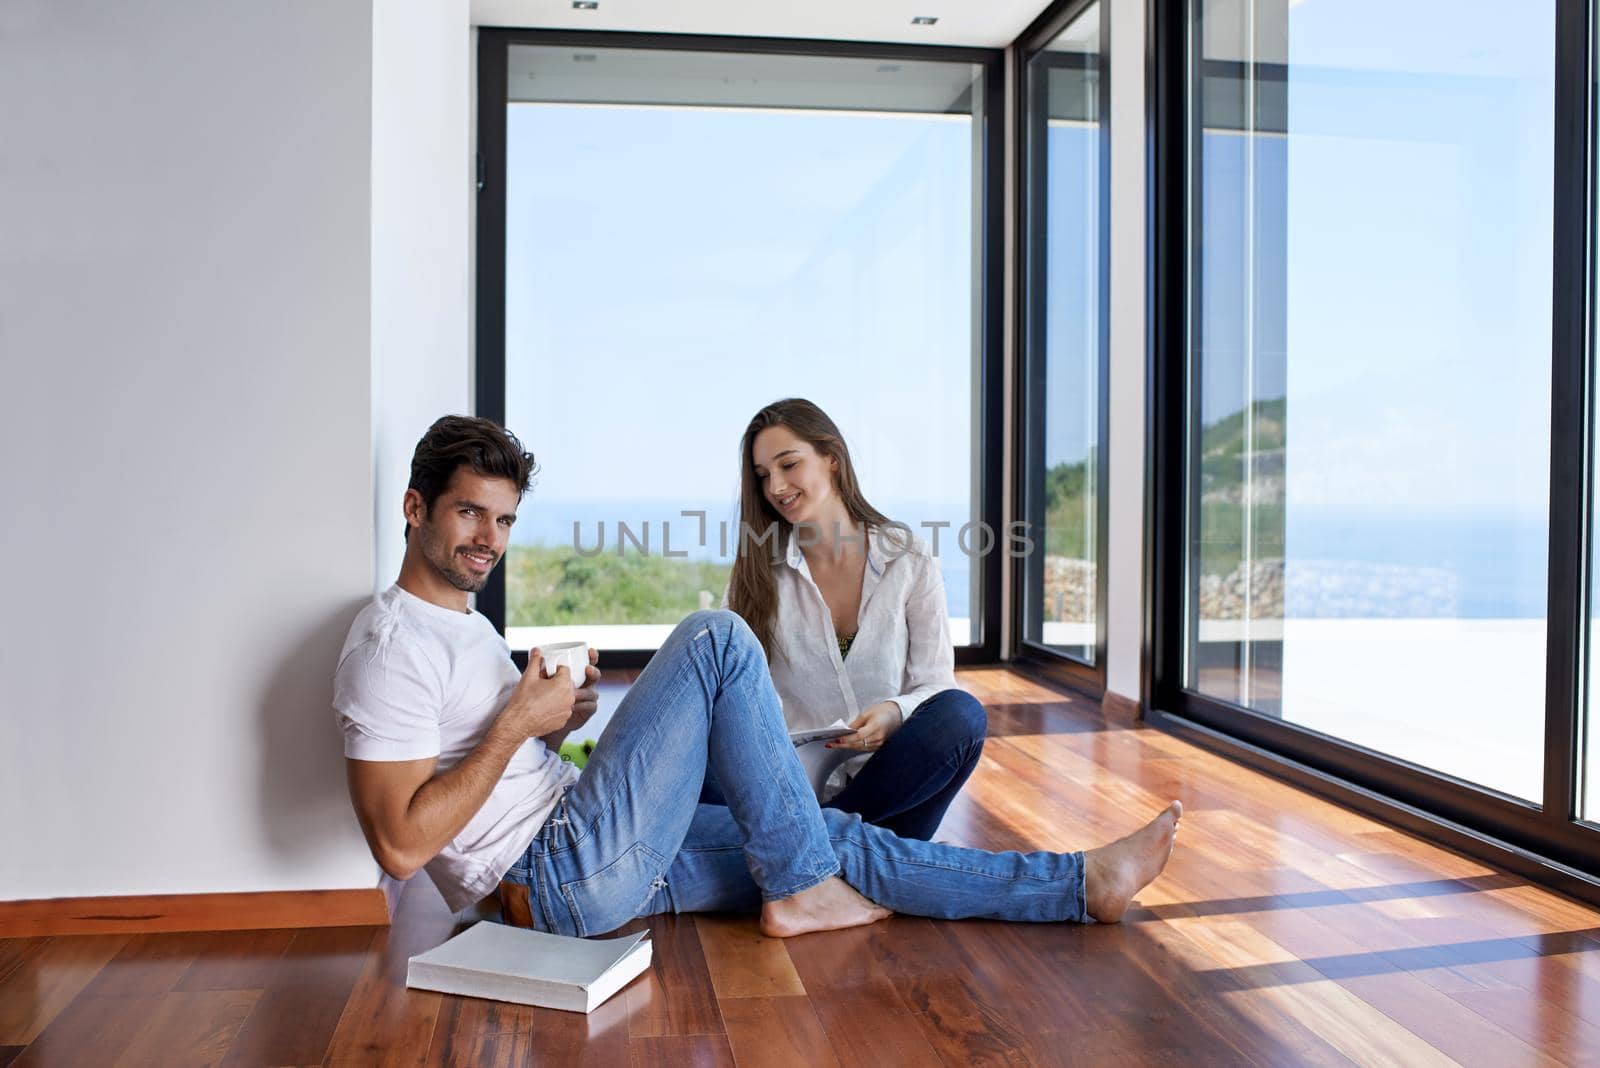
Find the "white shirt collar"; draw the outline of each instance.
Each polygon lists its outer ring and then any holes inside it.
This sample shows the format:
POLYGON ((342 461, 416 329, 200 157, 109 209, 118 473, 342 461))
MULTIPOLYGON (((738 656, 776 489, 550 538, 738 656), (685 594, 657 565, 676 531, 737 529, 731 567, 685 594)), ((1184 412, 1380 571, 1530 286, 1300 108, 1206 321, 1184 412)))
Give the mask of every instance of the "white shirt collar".
MULTIPOLYGON (((881 577, 887 561, 882 545, 882 534, 876 526, 869 525, 865 527, 866 539, 866 556, 868 568, 873 577, 881 577)), ((805 566, 804 556, 799 546, 795 528, 791 526, 786 543, 785 562, 792 568, 809 574, 809 568, 805 566)))

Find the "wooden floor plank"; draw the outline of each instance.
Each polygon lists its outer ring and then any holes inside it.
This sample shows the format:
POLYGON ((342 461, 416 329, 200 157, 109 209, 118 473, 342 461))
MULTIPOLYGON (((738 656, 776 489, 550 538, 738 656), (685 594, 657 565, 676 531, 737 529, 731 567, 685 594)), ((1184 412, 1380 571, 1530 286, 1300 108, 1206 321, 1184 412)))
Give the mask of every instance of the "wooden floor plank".
POLYGON ((885 922, 861 928, 815 933, 788 940, 787 949, 837 1058, 842 1064, 939 1063, 917 1017, 906 1005, 874 946, 884 935, 885 922))
POLYGON ((1519 988, 1506 988, 1456 992, 1450 996, 1480 1016, 1509 1032, 1520 1036, 1543 1055, 1560 1064, 1600 1065, 1600 1027, 1533 993, 1519 988))
POLYGON ((143 997, 77 997, 49 1022, 14 1062, 15 1068, 42 1068, 49 1066, 111 1065, 160 1008, 162 994, 143 997))
POLYGON ((208 936, 203 933, 155 933, 130 935, 128 941, 85 988, 84 994, 90 996, 136 996, 169 992, 176 987, 205 946, 208 936))
POLYGON ((561 1011, 536 1006, 481 998, 441 997, 434 1005, 434 1023, 429 1032, 434 1036, 447 1029, 456 1041, 471 1036, 495 1034, 534 1033, 545 1029, 544 1020, 561 1011))
POLYGON ((326 1054, 332 1037, 377 932, 374 928, 310 928, 296 932, 268 985, 248 1015, 223 1063, 236 1066, 321 1064, 326 1054))
POLYGON ((1213 1031, 1220 1034, 1249 1061, 1264 1065, 1286 1064, 1340 1068, 1355 1063, 1294 1016, 1283 1013, 1268 992, 1232 981, 1231 974, 1172 923, 1142 923, 1138 928, 1152 945, 1159 947, 1189 1010, 1209 1023, 1213 1031))
POLYGON ((786 940, 785 949, 806 992, 814 998, 826 994, 870 998, 905 1009, 892 982, 891 962, 882 951, 885 940, 892 937, 898 917, 868 925, 842 930, 813 933, 786 940))
POLYGON ((460 1036, 459 1040, 436 1038, 428 1063, 457 1068, 516 1068, 539 1063, 556 1063, 543 1061, 534 1035, 529 1032, 497 1032, 460 1036))
POLYGON ((1147 1028, 1137 1015, 1124 1019, 1108 1019, 1103 1027, 1087 1032, 1030 1036, 1026 1052, 1029 1063, 1044 1066, 1113 1066, 1117 1068, 1144 1068, 1151 1065, 1200 1066, 1207 1068, 1237 1068, 1254 1063, 1241 1058, 1235 1050, 1207 1045, 1193 1046, 1184 1041, 1183 1036, 1170 1030, 1147 1028))
POLYGON ((1305 1024, 1330 1045, 1358 1064, 1407 1065, 1447 1065, 1457 1063, 1440 1050, 1273 942, 1241 919, 1193 921, 1182 925, 1184 932, 1220 962, 1216 980, 1238 982, 1261 991, 1282 1011, 1305 1024))
POLYGON ((0 983, 4 982, 7 977, 29 956, 45 945, 50 940, 46 937, 34 937, 30 938, 20 938, 0 939, 0 983))
POLYGON ((756 916, 703 916, 696 919, 696 927, 714 991, 719 1000, 746 997, 765 997, 804 996, 806 991, 781 939, 761 935, 756 916))
POLYGON ((651 968, 623 992, 629 1010, 628 1031, 633 1039, 673 1036, 723 1035, 724 1026, 699 934, 698 923, 708 917, 660 915, 628 925, 626 931, 649 927, 653 944, 651 968))
MULTIPOLYGON (((1033 930, 995 922, 983 921, 948 925, 943 930, 962 960, 961 972, 979 1004, 1000 1015, 1008 1027, 1025 1034, 1092 1030, 1098 1018, 1094 1003, 1101 997, 1100 989, 1122 987, 1129 978, 1142 978, 1136 963, 1115 957, 1105 940, 1088 946, 1079 938, 1087 929, 1072 929, 1073 941, 1054 968, 1043 965, 1028 946, 1036 937, 1051 938, 1046 927, 1033 930)), ((1146 989, 1162 1005, 1168 998, 1160 989, 1146 989)))
POLYGON ((695 1036, 667 1036, 638 1038, 630 1041, 630 1059, 634 1068, 733 1068, 735 1063, 725 1035, 699 1035, 695 1036))
POLYGON ((426 874, 417 874, 402 893, 392 927, 377 933, 332 1037, 326 1059, 331 1068, 350 1066, 422 1066, 426 1061, 444 995, 405 987, 409 958, 437 946, 453 935, 455 918, 426 874))
POLYGON ((776 997, 742 996, 726 999, 721 1005, 730 1050, 738 1068, 786 1068, 791 1065, 806 1065, 810 1068, 825 1068, 839 1064, 808 997, 801 995, 776 997))
POLYGON ((897 995, 890 998, 879 996, 864 1001, 831 993, 812 993, 809 998, 837 1059, 843 1064, 936 1064, 940 1062, 917 1017, 902 1006, 897 995))
POLYGON ((1252 918, 1251 925, 1324 975, 1462 1064, 1476 1061, 1511 1066, 1549 1063, 1536 1047, 1481 1017, 1448 992, 1452 984, 1435 982, 1434 973, 1441 969, 1419 967, 1433 959, 1446 966, 1452 958, 1436 956, 1437 947, 1427 947, 1432 952, 1407 956, 1407 945, 1393 946, 1394 937, 1384 938, 1390 922, 1362 905, 1351 905, 1340 908, 1272 911, 1252 918), (1329 922, 1318 914, 1333 911, 1340 913, 1329 922))
POLYGON ((114 1062, 115 1068, 144 1068, 155 1064, 165 1068, 209 1068, 220 1064, 232 1045, 241 1026, 260 996, 256 991, 224 990, 168 993, 160 998, 149 1018, 136 1032, 114 1062))
POLYGON ((22 960, 0 985, 0 1045, 28 1045, 66 1008, 128 941, 128 935, 93 935, 89 936, 63 936, 50 939, 22 960))
POLYGON ((899 916, 867 927, 789 941, 791 950, 799 952, 813 981, 847 998, 870 998, 911 1013, 926 1042, 945 1061, 1009 1063, 1022 1045, 1014 1031, 1000 1015, 986 1010, 971 988, 962 982, 969 965, 931 920, 899 916))
POLYGON ((926 1040, 945 1065, 1008 1065, 1029 1063, 1027 1037, 1010 1024, 1003 1011, 986 1003, 961 976, 948 973, 935 973, 895 980, 902 999, 910 1005, 926 1040))
POLYGON ((211 935, 176 987, 180 991, 227 990, 262 990, 268 987, 282 965, 282 959, 295 934, 292 929, 217 932, 211 935))
POLYGON ((616 995, 587 1015, 529 1006, 504 1006, 514 1011, 496 1014, 491 1008, 505 1003, 444 995, 424 1063, 430 1066, 473 1066, 482 1060, 499 1064, 499 1058, 516 1056, 521 1051, 531 1051, 532 1063, 614 1065, 629 1061, 627 999, 616 995))
MULTIPOLYGON (((1449 989, 1460 980, 1447 966, 1453 962, 1444 946, 1420 946, 1412 929, 1377 906, 1394 904, 1381 887, 1347 891, 1327 888, 1303 872, 1271 869, 1276 890, 1289 882, 1293 891, 1249 898, 1250 910, 1229 912, 1315 970, 1454 1059, 1468 1063, 1482 1057, 1499 1064, 1543 1064, 1536 1046, 1472 1013, 1450 998, 1449 989)), ((1205 892, 1219 897, 1240 880, 1219 865, 1204 873, 1187 864, 1182 877, 1191 884, 1206 878, 1205 892)), ((1233 970, 1230 977, 1242 987, 1279 984, 1280 976, 1271 966, 1233 970)), ((1237 818, 1217 824, 1249 840, 1257 853, 1271 850, 1270 836, 1251 831, 1247 821, 1237 818)), ((1345 876, 1337 867, 1304 856, 1301 866, 1345 876)), ((1193 911, 1198 917, 1215 911, 1216 902, 1193 911)), ((1429 890, 1429 884, 1413 883, 1404 885, 1429 890)))
MULTIPOLYGON (((1435 865, 1462 877, 1457 881, 1482 888, 1472 893, 1443 894, 1429 900, 1431 915, 1399 921, 1384 919, 1342 926, 1356 939, 1384 938, 1374 961, 1352 953, 1336 959, 1337 966, 1358 971, 1380 971, 1385 966, 1404 969, 1469 1009, 1478 1004, 1497 1030, 1536 1050, 1547 1052, 1548 1034, 1581 1035, 1600 1022, 1600 940, 1592 932, 1551 930, 1562 922, 1591 921, 1594 913, 1512 880, 1475 874, 1471 868, 1435 861, 1435 865), (1501 1012, 1500 1006, 1520 1003, 1538 1012, 1501 1012), (1505 897, 1526 898, 1532 908, 1508 907, 1505 897), (1498 997, 1478 998, 1483 991, 1499 992, 1498 997)), ((1353 856, 1364 868, 1387 877, 1418 880, 1432 869, 1391 851, 1353 856)), ((1450 1041, 1481 1052, 1495 1049, 1495 1040, 1483 1033, 1483 1025, 1469 1023, 1461 1029, 1480 1038, 1474 1046, 1453 1035, 1450 1041)), ((1267 921, 1283 927, 1295 921, 1276 914, 1267 921)), ((1321 958, 1309 945, 1290 946, 1321 958)))

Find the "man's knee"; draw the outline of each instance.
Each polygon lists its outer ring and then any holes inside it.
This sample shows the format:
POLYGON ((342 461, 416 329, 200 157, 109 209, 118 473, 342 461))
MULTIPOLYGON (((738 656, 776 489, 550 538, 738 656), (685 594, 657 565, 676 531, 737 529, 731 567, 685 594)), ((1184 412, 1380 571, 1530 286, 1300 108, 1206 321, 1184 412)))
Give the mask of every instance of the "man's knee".
POLYGON ((733 611, 725 609, 703 609, 688 614, 680 625, 688 634, 692 641, 708 635, 717 637, 727 642, 755 642, 755 636, 743 618, 733 611))

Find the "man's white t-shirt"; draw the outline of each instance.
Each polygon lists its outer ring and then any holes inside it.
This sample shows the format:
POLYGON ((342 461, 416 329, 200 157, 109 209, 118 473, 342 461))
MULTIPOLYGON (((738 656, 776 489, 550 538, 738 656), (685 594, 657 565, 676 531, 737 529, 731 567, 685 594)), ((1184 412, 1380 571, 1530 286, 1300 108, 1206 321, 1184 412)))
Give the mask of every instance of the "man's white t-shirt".
MULTIPOLYGON (((418 598, 395 585, 383 592, 357 616, 346 640, 336 674, 334 706, 348 758, 370 761, 404 761, 438 757, 436 774, 454 767, 482 740, 521 678, 504 638, 481 613, 453 611, 418 598)), ((578 772, 536 739, 529 739, 513 756, 491 794, 467 825, 426 867, 451 910, 459 910, 486 897, 528 846, 578 772)))

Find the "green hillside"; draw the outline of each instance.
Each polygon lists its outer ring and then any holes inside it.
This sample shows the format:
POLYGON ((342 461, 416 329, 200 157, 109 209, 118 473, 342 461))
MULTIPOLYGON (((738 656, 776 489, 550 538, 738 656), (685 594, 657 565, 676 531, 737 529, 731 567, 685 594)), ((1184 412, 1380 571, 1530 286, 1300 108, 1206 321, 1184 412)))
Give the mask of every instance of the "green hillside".
MULTIPOLYGON (((1202 430, 1200 465, 1200 574, 1226 576, 1236 569, 1243 558, 1245 525, 1245 413, 1242 409, 1202 430)), ((1255 449, 1251 457, 1256 494, 1251 514, 1255 560, 1283 557, 1285 520, 1283 488, 1286 429, 1286 398, 1255 402, 1253 409, 1255 449)))
MULTIPOLYGON (((1200 539, 1202 574, 1228 574, 1240 563, 1244 538, 1245 413, 1242 409, 1202 429, 1200 448, 1200 539)), ((1253 472, 1258 494, 1253 511, 1255 555, 1258 559, 1283 555, 1284 510, 1281 491, 1286 433, 1286 398, 1256 402, 1253 409, 1255 444, 1253 472)), ((1047 554, 1081 559, 1087 551, 1084 529, 1087 509, 1092 522, 1094 451, 1083 462, 1055 465, 1045 472, 1045 550, 1047 554)))
POLYGON ((1044 550, 1046 555, 1082 558, 1088 553, 1086 523, 1093 524, 1095 503, 1092 485, 1096 469, 1096 450, 1091 449, 1086 460, 1073 464, 1058 464, 1045 471, 1045 515, 1044 550))
POLYGON ((580 623, 603 624, 641 624, 674 623, 700 606, 700 591, 709 591, 719 603, 731 572, 731 565, 630 552, 620 556, 613 550, 585 558, 570 546, 555 547, 512 545, 506 554, 508 622, 509 626, 541 626, 580 623))

